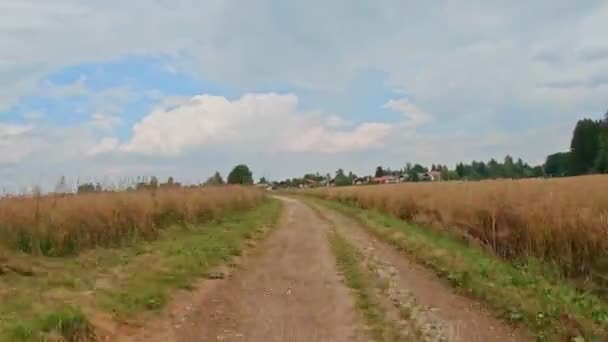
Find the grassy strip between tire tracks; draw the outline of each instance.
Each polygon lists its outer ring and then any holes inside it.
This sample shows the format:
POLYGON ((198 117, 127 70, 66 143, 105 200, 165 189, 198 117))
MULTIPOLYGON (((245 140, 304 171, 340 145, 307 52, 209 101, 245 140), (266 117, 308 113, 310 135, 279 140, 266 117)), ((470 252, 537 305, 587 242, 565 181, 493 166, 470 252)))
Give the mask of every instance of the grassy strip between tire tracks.
POLYGON ((361 209, 341 203, 315 199, 314 202, 339 211, 358 220, 367 229, 376 236, 392 244, 432 270, 440 277, 465 294, 486 303, 499 317, 516 324, 523 324, 533 332, 539 341, 551 341, 562 338, 571 339, 578 341, 608 341, 608 303, 590 293, 581 293, 567 281, 542 271, 543 265, 538 262, 529 262, 524 267, 503 261, 479 247, 440 233, 411 224, 391 216, 370 210, 361 209))
POLYGON ((339 270, 343 276, 345 284, 352 290, 355 301, 356 310, 360 312, 364 319, 369 333, 375 341, 396 341, 399 339, 393 338, 396 334, 390 324, 386 319, 382 311, 378 302, 374 298, 368 276, 360 263, 362 257, 359 251, 341 236, 336 231, 332 229, 328 234, 331 249, 336 259, 336 263, 339 270))
POLYGON ((84 341, 93 339, 95 334, 92 316, 101 313, 110 314, 117 319, 137 323, 153 312, 162 309, 168 301, 172 291, 180 289, 191 289, 196 280, 209 275, 212 268, 240 254, 245 240, 262 238, 275 225, 281 209, 280 200, 268 199, 255 208, 244 212, 229 213, 214 222, 199 226, 176 226, 166 229, 157 240, 139 243, 130 247, 109 249, 99 248, 72 258, 44 259, 21 255, 14 258, 23 264, 31 264, 35 270, 33 277, 25 277, 15 274, 0 274, 0 341, 84 341))

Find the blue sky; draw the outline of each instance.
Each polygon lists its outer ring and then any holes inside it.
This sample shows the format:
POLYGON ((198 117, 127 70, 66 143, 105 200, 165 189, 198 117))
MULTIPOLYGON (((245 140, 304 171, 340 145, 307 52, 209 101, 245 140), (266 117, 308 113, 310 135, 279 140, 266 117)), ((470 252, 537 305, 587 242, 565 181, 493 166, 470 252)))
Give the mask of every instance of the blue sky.
POLYGON ((84 1, 0 0, 0 81, 5 86, 0 97, 0 185, 12 191, 39 184, 51 189, 55 180, 65 174, 73 184, 79 179, 115 182, 125 178, 148 175, 173 176, 189 182, 202 181, 216 170, 226 173, 235 163, 248 162, 256 175, 274 178, 293 177, 309 171, 332 172, 340 168, 368 174, 379 164, 397 168, 409 162, 453 164, 462 160, 503 158, 506 153, 540 164, 547 154, 567 149, 573 125, 580 117, 600 117, 608 107, 608 3, 601 1, 484 2, 452 1, 302 1, 255 0, 246 2, 209 0, 205 1, 84 1))

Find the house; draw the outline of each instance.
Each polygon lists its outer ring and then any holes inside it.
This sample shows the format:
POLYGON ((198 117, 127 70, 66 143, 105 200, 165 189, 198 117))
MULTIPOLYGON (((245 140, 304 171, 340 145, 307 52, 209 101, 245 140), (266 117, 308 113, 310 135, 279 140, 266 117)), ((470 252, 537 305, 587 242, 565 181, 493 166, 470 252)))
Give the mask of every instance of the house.
POLYGON ((306 178, 303 179, 306 187, 316 187, 320 185, 321 184, 317 181, 312 179, 306 178))
POLYGON ((399 182, 399 177, 390 175, 387 176, 377 177, 376 177, 372 179, 372 183, 377 184, 394 184, 399 182))
POLYGON ((428 171, 430 172, 418 173, 418 177, 420 181, 440 181, 441 179, 441 172, 439 171, 428 171))
POLYGON ((419 181, 431 181, 432 179, 432 178, 429 172, 424 172, 422 173, 418 173, 418 177, 419 181))
POLYGON ((427 173, 430 179, 430 181, 440 181, 441 179, 441 172, 436 170, 434 171, 430 171, 427 173))
POLYGON ((372 181, 372 177, 370 176, 366 176, 364 177, 358 177, 353 180, 353 185, 361 185, 368 184, 372 181))

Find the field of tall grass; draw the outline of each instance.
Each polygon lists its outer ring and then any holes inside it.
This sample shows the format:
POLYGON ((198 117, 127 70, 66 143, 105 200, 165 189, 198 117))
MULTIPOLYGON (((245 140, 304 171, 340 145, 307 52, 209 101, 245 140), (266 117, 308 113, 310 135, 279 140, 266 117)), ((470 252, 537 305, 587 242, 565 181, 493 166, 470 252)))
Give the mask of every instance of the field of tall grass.
POLYGON ((220 217, 227 212, 252 208, 263 200, 265 194, 253 188, 224 186, 219 187, 185 188, 173 188, 124 192, 110 192, 73 195, 69 194, 11 198, 0 199, 0 249, 17 250, 30 254, 49 256, 60 256, 77 254, 81 250, 97 247, 108 247, 119 246, 137 239, 150 239, 156 237, 160 229, 169 225, 179 223, 203 223, 220 217))
POLYGON ((535 258, 557 266, 568 277, 591 280, 595 283, 608 284, 608 176, 585 176, 572 178, 554 179, 504 180, 473 182, 410 183, 393 185, 363 186, 314 189, 307 190, 308 194, 325 199, 334 200, 361 208, 377 210, 422 226, 451 233, 480 243, 502 257, 513 260, 529 260, 535 258))

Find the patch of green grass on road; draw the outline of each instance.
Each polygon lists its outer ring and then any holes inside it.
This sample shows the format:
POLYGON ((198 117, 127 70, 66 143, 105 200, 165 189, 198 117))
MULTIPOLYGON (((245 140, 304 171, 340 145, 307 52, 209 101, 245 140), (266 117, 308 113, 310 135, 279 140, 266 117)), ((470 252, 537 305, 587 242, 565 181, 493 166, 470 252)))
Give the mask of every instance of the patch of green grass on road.
POLYGON ((328 234, 331 249, 335 257, 338 270, 342 273, 345 283, 352 291, 355 301, 356 309, 360 312, 364 319, 371 336, 375 341, 396 341, 394 333, 390 324, 385 318, 382 310, 372 294, 372 286, 365 271, 360 263, 362 257, 359 251, 334 230, 331 230, 328 234))
POLYGON ((584 337, 586 341, 608 341, 608 303, 590 293, 581 293, 568 281, 549 276, 530 263, 525 266, 520 266, 502 260, 479 247, 429 229, 425 229, 388 215, 371 210, 360 209, 341 203, 315 199, 314 202, 339 211, 360 221, 365 228, 376 236, 390 243, 420 263, 425 265, 460 291, 487 304, 498 316, 513 323, 524 324, 535 334, 538 340, 552 341, 558 338, 584 337))
POLYGON ((8 253, 3 257, 12 263, 26 265, 34 271, 30 277, 12 273, 0 274, 0 341, 30 341, 51 340, 58 336, 67 341, 83 340, 87 336, 91 336, 93 327, 88 318, 98 313, 108 313, 121 320, 138 322, 166 305, 172 292, 179 289, 190 289, 198 279, 208 277, 214 267, 230 261, 232 257, 240 254, 246 240, 263 238, 275 226, 282 207, 281 201, 269 199, 249 211, 230 213, 215 221, 202 225, 177 225, 162 231, 160 237, 153 241, 144 241, 135 245, 122 248, 99 248, 82 253, 76 257, 42 258, 26 255, 8 253))

